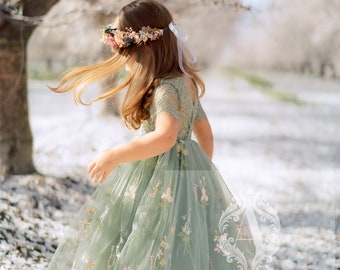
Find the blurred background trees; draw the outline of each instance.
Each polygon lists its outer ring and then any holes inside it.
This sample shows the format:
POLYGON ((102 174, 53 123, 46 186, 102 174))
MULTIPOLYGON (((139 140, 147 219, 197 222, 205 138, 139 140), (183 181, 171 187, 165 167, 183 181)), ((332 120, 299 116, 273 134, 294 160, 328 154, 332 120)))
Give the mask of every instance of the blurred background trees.
POLYGON ((266 12, 249 14, 248 20, 244 21, 230 47, 229 56, 228 60, 238 65, 256 68, 276 70, 281 70, 313 74, 319 76, 338 77, 340 73, 340 23, 338 18, 340 13, 340 1, 336 0, 315 1, 305 0, 296 1, 292 0, 274 0, 269 3, 266 12))
MULTIPOLYGON (((184 0, 162 0, 173 13, 176 21, 189 35, 190 42, 205 69, 212 65, 221 64, 245 69, 265 69, 309 73, 320 76, 337 77, 340 72, 340 24, 337 17, 340 12, 340 2, 336 0, 313 1, 307 0, 184 0)), ((56 80, 66 68, 97 62, 110 55, 112 51, 101 44, 98 30, 104 25, 112 21, 121 7, 131 0, 106 1, 102 0, 44 0, 39 1, 17 0, 0 0, 1 11, 0 16, 0 102, 1 106, 0 125, 0 177, 10 173, 26 173, 34 170, 31 158, 32 141, 28 120, 26 94, 26 69, 31 79, 48 80, 56 80)), ((119 109, 115 99, 109 99, 103 111, 117 113, 119 109)), ((115 80, 102 81, 101 87, 111 87, 115 80)))
MULTIPOLYGON (((216 1, 200 0, 192 1, 162 0, 174 14, 176 20, 189 35, 190 41, 205 68, 217 62, 242 67, 265 68, 273 70, 287 70, 296 72, 309 73, 322 76, 338 76, 340 71, 340 24, 337 16, 340 12, 340 2, 336 0, 315 1, 273 0, 216 1)), ((51 10, 46 21, 36 30, 29 44, 29 57, 30 75, 34 77, 54 78, 68 67, 94 62, 110 54, 110 50, 98 42, 100 38, 98 31, 103 25, 112 21, 119 8, 130 1, 94 1, 73 0, 61 2, 51 10)))
MULTIPOLYGON (((46 76, 51 72, 55 74, 63 72, 65 68, 81 64, 92 63, 111 54, 111 50, 101 44, 99 30, 102 26, 112 22, 121 6, 131 1, 94 1, 72 0, 70 1, 62 1, 51 10, 48 16, 48 20, 39 27, 35 32, 30 42, 29 49, 29 63, 32 76, 46 76)), ((220 53, 225 47, 225 42, 223 42, 233 28, 239 14, 235 13, 235 9, 240 5, 238 1, 231 0, 226 2, 224 6, 232 8, 224 8, 220 1, 216 1, 215 4, 211 1, 189 1, 170 0, 162 2, 174 13, 175 21, 189 34, 189 38, 201 60, 205 64, 210 64, 219 57, 220 53)), ((239 10, 243 10, 248 7, 239 6, 239 10)))

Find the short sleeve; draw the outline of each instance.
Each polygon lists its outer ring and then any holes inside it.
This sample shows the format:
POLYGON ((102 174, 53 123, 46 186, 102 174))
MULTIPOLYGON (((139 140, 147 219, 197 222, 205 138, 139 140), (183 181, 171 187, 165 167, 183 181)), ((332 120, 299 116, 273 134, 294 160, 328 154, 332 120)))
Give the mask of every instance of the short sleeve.
POLYGON ((205 111, 204 111, 199 99, 197 99, 198 105, 197 104, 197 109, 195 117, 195 120, 202 120, 207 119, 207 117, 205 111))
POLYGON ((179 118, 179 109, 180 105, 178 93, 177 94, 176 88, 169 84, 161 84, 160 86, 156 88, 154 96, 153 104, 154 114, 155 116, 162 112, 166 112, 173 116, 177 122, 179 118))

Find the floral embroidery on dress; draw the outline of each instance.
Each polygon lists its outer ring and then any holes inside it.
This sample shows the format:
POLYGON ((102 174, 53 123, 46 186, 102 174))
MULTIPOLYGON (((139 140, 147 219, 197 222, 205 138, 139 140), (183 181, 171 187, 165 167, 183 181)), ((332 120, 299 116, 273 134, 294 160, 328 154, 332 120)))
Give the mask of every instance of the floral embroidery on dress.
MULTIPOLYGON (((237 236, 235 239, 232 235, 232 237, 229 237, 226 232, 219 235, 216 231, 215 239, 214 237, 214 242, 217 242, 214 251, 215 251, 225 257, 227 262, 235 262, 237 265, 237 269, 249 269, 248 264, 245 253, 236 245, 237 240, 238 242, 237 236)), ((262 269, 264 268, 258 267, 257 266, 254 268, 258 269, 262 269)))
POLYGON ((181 231, 177 235, 181 238, 184 245, 184 251, 188 251, 190 246, 190 236, 192 231, 191 230, 191 221, 190 217, 191 213, 191 211, 189 208, 188 214, 182 216, 182 219, 185 221, 184 226, 181 227, 181 231))
POLYGON ((95 265, 94 261, 89 259, 89 255, 88 257, 89 254, 86 252, 84 252, 81 257, 82 264, 83 262, 87 267, 87 269, 93 269, 95 265))
POLYGON ((91 223, 90 222, 92 221, 92 217, 91 219, 90 217, 89 222, 83 222, 83 227, 80 233, 80 237, 82 238, 86 238, 88 235, 88 231, 91 226, 91 223))
POLYGON ((179 140, 178 142, 177 149, 178 155, 181 153, 186 156, 187 154, 188 156, 189 152, 188 150, 184 148, 185 142, 183 140, 179 140))
MULTIPOLYGON (((107 268, 108 270, 112 268, 112 262, 116 261, 120 256, 121 247, 124 242, 124 240, 121 235, 119 241, 117 245, 112 245, 111 250, 110 256, 109 257, 107 261, 107 268)), ((129 267, 128 269, 130 269, 129 267)))
POLYGON ((90 261, 87 265, 88 269, 93 269, 95 265, 96 264, 92 261, 90 261))
POLYGON ((122 237, 121 235, 119 243, 116 245, 116 256, 119 260, 121 250, 120 249, 121 245, 125 242, 124 241, 122 237))
POLYGON ((205 201, 206 203, 208 201, 208 197, 206 193, 206 189, 204 188, 201 189, 202 192, 201 201, 205 201))
POLYGON ((198 200, 198 196, 197 191, 198 187, 200 188, 201 192, 200 201, 202 206, 206 206, 208 203, 209 198, 207 194, 206 185, 206 180, 204 176, 200 181, 200 183, 199 185, 195 184, 193 185, 195 197, 197 201, 198 200))
POLYGON ((168 244, 166 242, 166 237, 164 237, 161 243, 161 248, 156 257, 159 262, 160 265, 163 266, 164 266, 166 262, 164 258, 164 250, 167 248, 168 244))
POLYGON ((87 208, 87 213, 89 214, 93 214, 95 210, 92 208, 87 208))
POLYGON ((200 182, 201 184, 201 190, 202 194, 201 197, 201 201, 206 202, 208 202, 208 196, 206 190, 206 180, 204 176, 200 182))
POLYGON ((171 189, 169 186, 166 190, 166 192, 161 195, 161 199, 163 199, 169 202, 170 204, 173 200, 173 197, 171 195, 171 189))
POLYGON ((222 247, 221 242, 223 242, 227 241, 227 235, 225 234, 220 235, 216 233, 216 234, 213 241, 217 243, 216 244, 214 251, 215 251, 225 257, 228 257, 230 254, 222 247))
POLYGON ((135 194, 137 189, 136 185, 131 185, 125 193, 124 196, 133 200, 135 198, 135 194))
POLYGON ((160 248, 156 256, 151 256, 150 261, 150 268, 148 269, 152 270, 155 268, 153 268, 155 265, 157 270, 158 268, 158 266, 164 267, 165 263, 166 265, 166 259, 165 261, 164 255, 165 249, 167 249, 169 245, 167 242, 167 239, 165 235, 163 238, 163 239, 160 244, 160 248))
POLYGON ((109 257, 107 261, 107 270, 111 269, 112 267, 112 262, 114 258, 113 259, 115 249, 115 245, 112 245, 111 250, 110 256, 109 257))
POLYGON ((156 184, 152 189, 153 189, 153 192, 149 195, 151 198, 155 198, 158 191, 158 188, 161 183, 161 182, 159 179, 156 184))

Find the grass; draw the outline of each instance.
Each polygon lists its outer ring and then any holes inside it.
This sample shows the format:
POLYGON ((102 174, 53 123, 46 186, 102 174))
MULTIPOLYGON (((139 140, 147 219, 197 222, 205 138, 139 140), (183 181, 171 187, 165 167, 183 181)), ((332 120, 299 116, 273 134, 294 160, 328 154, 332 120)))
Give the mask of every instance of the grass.
POLYGON ((29 69, 28 72, 28 78, 31 79, 46 81, 47 80, 56 80, 60 79, 60 73, 51 72, 43 70, 35 70, 29 69))
POLYGON ((225 69, 228 74, 232 76, 241 78, 248 82, 251 85, 255 87, 253 88, 260 91, 264 94, 274 99, 279 101, 291 103, 297 105, 302 105, 306 103, 300 99, 295 94, 286 92, 276 89, 273 83, 263 78, 253 74, 248 73, 236 68, 232 67, 226 67, 225 69))

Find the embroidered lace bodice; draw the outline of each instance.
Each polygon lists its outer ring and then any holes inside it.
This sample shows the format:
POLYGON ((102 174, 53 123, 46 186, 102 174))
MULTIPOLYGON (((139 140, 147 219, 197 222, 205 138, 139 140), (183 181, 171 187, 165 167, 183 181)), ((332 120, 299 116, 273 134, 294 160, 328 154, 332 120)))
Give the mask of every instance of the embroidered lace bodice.
POLYGON ((155 117, 160 113, 164 111, 168 113, 174 117, 178 123, 179 126, 177 138, 183 140, 191 137, 194 121, 199 120, 206 119, 206 115, 197 96, 196 97, 194 103, 192 100, 185 79, 182 77, 178 77, 174 78, 161 80, 160 86, 155 89, 153 102, 150 109, 150 118, 144 122, 142 127, 143 133, 147 133, 155 129, 155 117))

